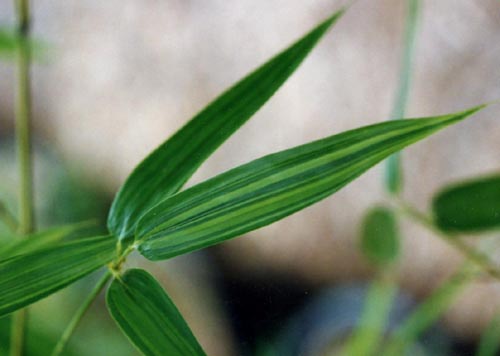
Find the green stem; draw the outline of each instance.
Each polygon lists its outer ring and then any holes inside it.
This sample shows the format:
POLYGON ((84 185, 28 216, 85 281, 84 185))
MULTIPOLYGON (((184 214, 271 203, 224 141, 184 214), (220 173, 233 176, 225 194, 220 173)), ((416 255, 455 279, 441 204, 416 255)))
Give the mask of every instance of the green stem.
POLYGON ((462 253, 467 258, 479 266, 490 275, 500 281, 500 270, 487 255, 477 250, 473 247, 469 245, 460 238, 460 236, 447 234, 447 233, 437 228, 431 219, 403 200, 397 200, 398 210, 403 214, 440 236, 444 238, 444 240, 462 253))
POLYGON ((16 0, 18 23, 18 50, 16 112, 16 127, 17 149, 20 182, 19 189, 19 232, 24 235, 33 232, 33 191, 31 141, 31 106, 30 83, 30 64, 31 58, 29 42, 30 21, 29 14, 29 4, 28 0, 16 0))
MULTIPOLYGON (((416 32, 418 23, 419 11, 419 0, 407 0, 407 13, 405 29, 403 54, 400 68, 399 79, 397 94, 391 114, 390 119, 399 119, 404 118, 409 95, 414 56, 416 32)), ((387 191, 392 194, 399 195, 402 187, 402 172, 399 153, 395 153, 386 160, 386 177, 385 181, 387 191)))
POLYGON ((406 355, 406 348, 415 343, 424 331, 426 331, 432 325, 449 309, 450 305, 467 284, 476 276, 476 270, 470 266, 470 262, 467 262, 449 279, 439 287, 416 308, 398 327, 391 336, 384 350, 380 353, 385 356, 391 356, 406 355))
POLYGON ((112 275, 112 273, 108 270, 102 277, 77 311, 67 326, 58 342, 53 351, 51 355, 56 356, 60 355, 64 349, 68 341, 76 328, 86 312, 88 310, 92 303, 99 294, 112 275))
MULTIPOLYGON (((33 191, 30 124, 31 118, 30 77, 30 62, 31 58, 29 42, 30 24, 29 0, 15 0, 16 11, 17 15, 17 33, 18 39, 17 62, 17 84, 16 107, 16 125, 17 151, 19 170, 19 221, 18 230, 21 235, 26 235, 32 233, 34 224, 33 217, 33 191)), ((14 314, 12 325, 11 344, 10 356, 21 356, 23 352, 25 328, 25 322, 27 318, 27 314, 26 310, 22 310, 14 314)))
POLYGON ((387 271, 379 271, 375 279, 372 283, 366 295, 362 313, 359 322, 347 342, 342 353, 343 356, 360 356, 373 355, 379 348, 386 330, 386 324, 395 298, 397 294, 397 286, 391 274, 387 271))

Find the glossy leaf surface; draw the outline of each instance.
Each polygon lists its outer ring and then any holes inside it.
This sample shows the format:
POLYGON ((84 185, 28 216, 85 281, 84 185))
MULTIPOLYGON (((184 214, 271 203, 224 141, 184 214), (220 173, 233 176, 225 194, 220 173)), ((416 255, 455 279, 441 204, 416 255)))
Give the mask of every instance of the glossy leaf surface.
POLYGON ((7 314, 41 299, 55 292, 110 262, 115 254, 116 241, 109 236, 91 238, 62 244, 5 260, 0 263, 0 316, 7 314))
POLYGON ((377 207, 370 210, 364 219, 362 227, 361 242, 362 251, 367 258, 374 264, 381 266, 395 262, 399 254, 399 233, 396 218, 393 211, 385 207, 377 207))
POLYGON ((246 77, 220 96, 197 115, 173 136, 154 151, 136 167, 115 198, 108 219, 108 227, 113 234, 121 239, 132 236, 139 218, 148 210, 162 200, 178 191, 187 180, 195 171, 217 148, 250 118, 278 89, 295 70, 328 29, 338 18, 342 12, 338 12, 295 43, 246 77))
POLYGON ((488 177, 462 183, 448 187, 436 195, 433 201, 433 209, 436 225, 443 230, 453 232, 468 232, 481 231, 496 228, 500 228, 500 174, 488 177))
POLYGON ((150 356, 165 355, 186 355, 193 356, 205 354, 178 310, 158 282, 146 271, 138 269, 130 269, 119 279, 114 279, 107 292, 106 301, 111 314, 122 330, 132 342, 143 354, 150 356))
POLYGON ((215 244, 271 223, 306 207, 330 195, 394 152, 476 112, 480 108, 474 108, 463 112, 431 118, 391 121, 346 132, 267 156, 231 170, 173 196, 167 199, 149 211, 139 222, 136 239, 140 241, 139 251, 148 258, 154 260, 163 259, 215 244))

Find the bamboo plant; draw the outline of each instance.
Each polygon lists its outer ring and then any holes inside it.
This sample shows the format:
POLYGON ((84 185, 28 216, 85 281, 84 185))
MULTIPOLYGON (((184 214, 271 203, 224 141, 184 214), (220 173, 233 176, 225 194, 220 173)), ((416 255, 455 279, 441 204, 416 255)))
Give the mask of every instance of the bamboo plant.
MULTIPOLYGON (((225 172, 187 189, 182 189, 185 183, 208 157, 261 108, 293 73, 325 34, 342 16, 345 10, 338 11, 295 42, 232 86, 185 124, 180 130, 149 154, 132 172, 116 195, 108 215, 106 235, 84 238, 69 242, 58 241, 66 232, 56 228, 34 234, 29 123, 30 110, 29 93, 29 68, 30 58, 28 1, 20 0, 18 4, 19 27, 16 45, 18 66, 18 135, 21 184, 18 233, 24 238, 9 247, 8 253, 0 255, 0 316, 16 314, 12 336, 11 356, 22 355, 24 327, 23 317, 27 306, 70 285, 94 271, 103 269, 102 276, 83 304, 77 311, 55 347, 52 356, 60 355, 85 312, 99 293, 107 287, 106 299, 109 312, 125 335, 144 355, 201 355, 205 353, 174 304, 157 280, 145 270, 125 267, 128 256, 135 251, 151 261, 164 260, 223 242, 279 220, 330 196, 372 167, 398 151, 472 115, 484 107, 480 105, 457 113, 414 119, 397 119, 331 135, 322 139, 268 155, 225 172)), ((441 206, 447 203, 438 199, 436 205, 437 216, 443 217, 441 206)), ((447 228, 446 218, 439 218, 441 228, 447 228)))

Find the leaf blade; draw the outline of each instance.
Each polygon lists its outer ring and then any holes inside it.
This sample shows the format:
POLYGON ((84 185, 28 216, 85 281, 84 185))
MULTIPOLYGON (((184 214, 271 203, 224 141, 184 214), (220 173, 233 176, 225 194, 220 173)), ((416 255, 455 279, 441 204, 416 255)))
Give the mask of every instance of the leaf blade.
POLYGON ((279 88, 295 70, 324 34, 344 12, 340 10, 292 45, 250 74, 216 99, 190 121, 172 137, 156 149, 138 165, 121 188, 113 202, 108 219, 108 228, 116 236, 123 239, 131 236, 141 215, 166 197, 178 191, 187 180, 211 153, 215 151, 226 139, 246 122, 279 88))
POLYGON ((107 292, 106 300, 110 313, 121 329, 135 346, 146 355, 205 355, 188 326, 175 306, 158 282, 146 271, 139 269, 130 269, 119 279, 113 280, 107 292))
POLYGON ((136 233, 140 252, 149 259, 163 259, 221 242, 271 223, 306 207, 330 195, 392 153, 428 135, 477 111, 479 107, 459 113, 431 118, 385 122, 346 132, 264 157, 231 170, 166 199, 148 212, 140 221, 136 233))
POLYGON ((0 263, 0 313, 0 317, 39 300, 61 289, 111 261, 115 253, 115 240, 108 236, 91 238, 63 244, 5 260, 0 263))
POLYGON ((472 180, 452 185, 445 188, 436 194, 433 200, 432 206, 435 224, 441 229, 445 231, 456 232, 478 232, 500 227, 500 174, 472 180))
POLYGON ((0 260, 5 258, 33 252, 39 249, 47 247, 61 240, 75 232, 92 225, 88 222, 72 224, 51 228, 23 237, 20 241, 19 239, 11 242, 5 246, 1 246, 0 255, 0 260))

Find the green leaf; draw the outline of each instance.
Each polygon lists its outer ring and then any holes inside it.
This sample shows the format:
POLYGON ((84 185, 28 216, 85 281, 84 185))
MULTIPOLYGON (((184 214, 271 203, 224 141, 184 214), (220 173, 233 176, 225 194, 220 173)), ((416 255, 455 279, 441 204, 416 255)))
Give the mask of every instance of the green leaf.
POLYGON ((137 166, 118 193, 112 205, 108 220, 108 228, 117 237, 124 239, 132 236, 138 221, 143 214, 162 200, 178 191, 204 161, 228 138, 244 124, 279 88, 295 70, 328 29, 341 15, 344 11, 339 11, 292 45, 246 77, 224 93, 191 120, 173 136, 155 150, 137 166))
MULTIPOLYGON (((15 30, 10 29, 6 28, 0 28, 0 58, 4 57, 8 59, 14 58, 17 50, 21 41, 15 30)), ((35 39, 30 38, 27 43, 30 48, 32 56, 35 59, 39 58, 43 55, 45 50, 47 49, 47 45, 42 41, 35 39)))
POLYGON ((473 232, 486 230, 500 227, 500 174, 460 183, 445 188, 434 197, 433 202, 433 210, 435 223, 440 229, 451 232, 473 232))
POLYGON ((422 334, 438 320, 449 308, 451 304, 463 287, 477 275, 476 270, 466 263, 458 272, 437 289, 414 310, 410 315, 394 332, 381 355, 388 356, 395 356, 404 355, 406 348, 414 344, 422 334))
POLYGON ((18 46, 18 39, 16 34, 12 31, 10 31, 6 29, 0 29, 0 55, 11 56, 14 54, 18 46))
POLYGON ((66 243, 5 260, 0 263, 0 316, 7 314, 39 300, 55 292, 72 283, 111 261, 114 257, 116 241, 109 236, 103 236, 66 243))
POLYGON ((174 304, 156 280, 146 271, 138 269, 130 269, 121 278, 113 280, 107 292, 106 301, 111 314, 119 326, 135 346, 144 354, 153 356, 162 355, 206 355, 203 351, 186 323, 174 304))
POLYGON ((52 228, 26 236, 19 240, 13 241, 5 246, 0 246, 0 260, 19 255, 33 252, 42 248, 47 247, 78 231, 91 225, 88 221, 87 222, 79 223, 52 228))
POLYGON ((264 157, 229 171, 166 199, 148 212, 140 221, 136 233, 140 252, 146 257, 153 260, 163 259, 212 245, 269 224, 306 207, 332 194, 392 153, 474 113, 482 107, 478 107, 459 113, 429 118, 386 122, 346 132, 264 157))
POLYGON ((361 239, 361 247, 364 254, 373 264, 380 266, 384 266, 389 264, 395 262, 399 254, 399 233, 396 218, 393 211, 385 207, 375 207, 368 212, 363 221, 361 239))
POLYGON ((479 356, 493 356, 497 355, 500 350, 500 316, 498 313, 491 321, 486 329, 483 333, 480 341, 476 355, 479 356))
POLYGON ((12 319, 10 315, 2 317, 0 317, 0 355, 7 355, 9 354, 10 344, 10 337, 12 325, 12 319))

